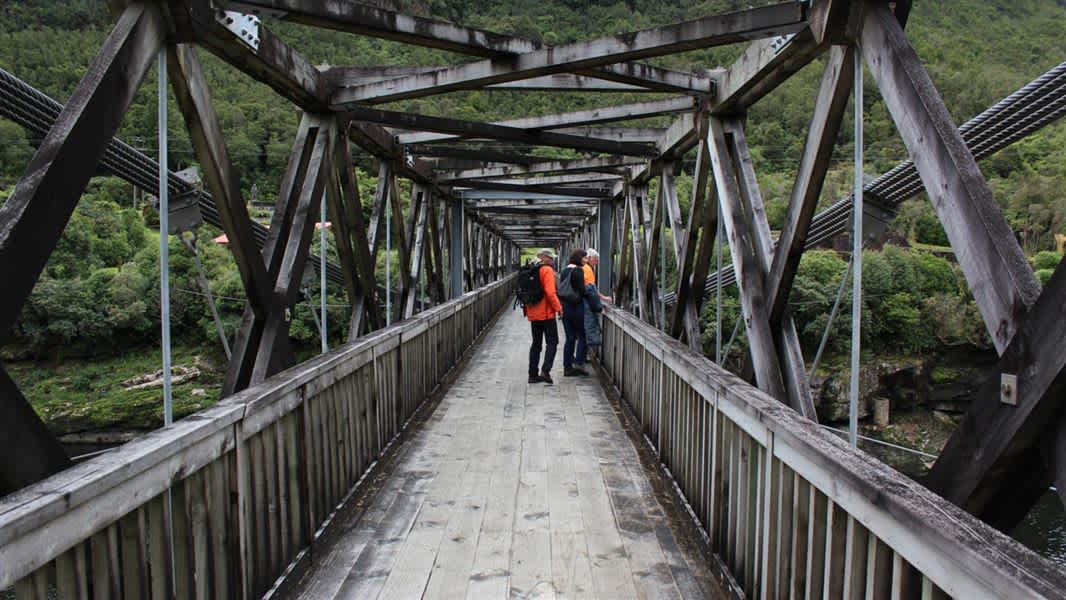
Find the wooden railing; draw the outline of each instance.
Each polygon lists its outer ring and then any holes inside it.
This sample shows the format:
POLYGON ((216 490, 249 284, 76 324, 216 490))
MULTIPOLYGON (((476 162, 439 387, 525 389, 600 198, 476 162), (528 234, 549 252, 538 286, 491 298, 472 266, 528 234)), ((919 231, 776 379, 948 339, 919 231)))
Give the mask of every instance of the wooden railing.
POLYGON ((701 525, 718 559, 749 598, 1057 598, 1066 597, 1066 576, 1052 564, 896 471, 858 450, 717 365, 626 312, 609 308, 605 317, 602 364, 643 430, 644 438, 656 450, 701 525))
POLYGON ((0 591, 14 585, 17 598, 191 598, 261 597, 307 549, 321 526, 473 343, 513 294, 513 278, 508 278, 297 366, 198 413, 0 500, 0 591))

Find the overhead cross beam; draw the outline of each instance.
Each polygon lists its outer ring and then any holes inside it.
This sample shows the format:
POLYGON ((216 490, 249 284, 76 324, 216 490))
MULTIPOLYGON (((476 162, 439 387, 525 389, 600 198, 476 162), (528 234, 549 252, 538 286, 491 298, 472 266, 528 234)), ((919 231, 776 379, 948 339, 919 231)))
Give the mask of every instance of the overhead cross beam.
POLYGON ((477 179, 487 179, 505 177, 517 177, 530 174, 559 172, 574 173, 593 171, 611 170, 643 162, 640 158, 617 156, 598 158, 562 160, 550 160, 530 165, 501 165, 455 171, 443 171, 438 174, 438 180, 443 183, 450 182, 457 183, 477 179))
POLYGON ((466 64, 435 72, 393 79, 367 85, 337 90, 331 98, 331 105, 341 107, 357 103, 374 104, 416 98, 480 86, 596 67, 679 52, 797 32, 806 25, 806 8, 798 2, 787 2, 650 29, 621 36, 613 36, 524 53, 506 61, 489 59, 466 64))
MULTIPOLYGON (((571 74, 555 74, 547 76, 492 85, 485 88, 491 90, 548 91, 619 92, 636 93, 655 93, 660 91, 651 88, 571 74)), ((383 80, 436 71, 447 68, 445 64, 437 66, 393 66, 371 67, 331 67, 324 72, 330 88, 355 87, 383 80)))
MULTIPOLYGON (((256 12, 263 8, 273 16, 313 26, 338 30, 493 59, 507 59, 545 49, 542 44, 521 38, 461 26, 443 21, 396 12, 358 2, 308 2, 300 0, 244 0, 230 3, 231 7, 256 12)), ((635 64, 609 65, 580 71, 580 74, 650 91, 707 94, 713 92, 713 81, 704 74, 681 72, 639 63, 635 64)), ((618 91, 617 87, 601 91, 618 91)))
MULTIPOLYGON (((558 114, 505 120, 491 124, 527 130, 537 130, 558 129, 597 125, 628 120, 647 118, 690 111, 697 105, 690 96, 610 106, 558 114)), ((434 133, 411 133, 398 135, 398 142, 402 144, 433 143, 457 139, 459 135, 445 135, 434 133)))
POLYGON ((512 141, 535 145, 551 146, 596 152, 624 155, 650 157, 656 155, 656 150, 649 145, 598 139, 545 131, 537 131, 531 132, 518 128, 479 122, 393 111, 382 110, 360 106, 351 106, 345 112, 348 118, 403 128, 454 134, 462 136, 512 141))

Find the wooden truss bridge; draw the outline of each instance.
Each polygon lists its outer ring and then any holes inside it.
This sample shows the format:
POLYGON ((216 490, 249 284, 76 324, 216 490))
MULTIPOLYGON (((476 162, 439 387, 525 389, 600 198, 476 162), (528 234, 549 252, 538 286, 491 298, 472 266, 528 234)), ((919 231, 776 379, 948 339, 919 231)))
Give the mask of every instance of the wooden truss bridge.
POLYGON ((0 434, 8 450, 0 469, 0 592, 23 598, 469 597, 1066 598, 1066 573, 1004 536, 1050 486, 1066 494, 1066 422, 1060 406, 1066 373, 1066 263, 1041 289, 976 162, 1066 114, 1066 62, 957 128, 904 32, 911 3, 876 0, 783 2, 641 31, 552 47, 350 0, 110 0, 117 22, 70 99, 62 106, 8 72, 0 73, 0 113, 44 139, 12 195, 0 209, 0 343, 5 342, 90 178, 102 172, 194 202, 227 237, 248 298, 219 404, 114 450, 73 465, 9 376, 0 367, 0 434), (886 221, 901 201, 924 191, 934 204, 997 351, 1001 376, 987 384, 921 485, 819 428, 788 298, 803 250, 846 231, 859 204, 868 222, 886 221), (598 378, 526 384, 524 320, 511 311, 514 271, 524 246, 589 247, 600 249, 599 284, 617 298, 605 312, 598 378), (197 51, 207 50, 302 111, 269 229, 251 220, 197 51), (747 109, 819 56, 825 66, 783 229, 772 237, 745 135, 747 109), (858 68, 867 65, 911 158, 816 215, 822 187, 858 68), (468 89, 655 93, 654 100, 488 123, 392 110, 381 105, 468 89), (451 66, 317 68, 270 31, 260 16, 466 54, 471 61, 451 66), (203 190, 115 137, 125 113, 156 60, 166 71, 204 176, 203 190), (308 267, 344 287, 352 307, 347 344, 297 365, 289 339, 289 315, 308 267), (709 290, 738 284, 752 375, 741 379, 702 355, 699 314, 709 290), (646 59, 724 44, 747 45, 727 69, 686 72, 651 66, 646 59), (363 216, 351 145, 375 156, 378 169, 372 216, 363 216), (327 202, 338 263, 310 256, 315 206, 327 202), (374 269, 388 235, 395 238, 401 268, 388 309, 374 269), (683 215, 674 179, 686 154, 696 154, 690 211, 683 215), (573 150, 580 158, 550 159, 493 149, 490 142, 573 150), (659 294, 654 274, 663 252, 677 258, 678 287, 659 294), (717 240, 727 241, 731 264, 711 272, 717 240), (618 125, 666 114, 667 128, 618 125), (406 215, 397 179, 413 182, 406 215))

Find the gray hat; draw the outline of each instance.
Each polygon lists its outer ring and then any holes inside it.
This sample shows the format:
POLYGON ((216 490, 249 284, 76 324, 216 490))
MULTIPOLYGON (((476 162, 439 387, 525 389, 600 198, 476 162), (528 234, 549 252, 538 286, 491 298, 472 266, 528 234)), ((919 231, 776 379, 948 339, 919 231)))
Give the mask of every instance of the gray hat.
POLYGON ((539 257, 543 256, 547 256, 553 259, 553 260, 557 258, 557 256, 554 250, 550 248, 543 248, 537 252, 537 256, 539 257))

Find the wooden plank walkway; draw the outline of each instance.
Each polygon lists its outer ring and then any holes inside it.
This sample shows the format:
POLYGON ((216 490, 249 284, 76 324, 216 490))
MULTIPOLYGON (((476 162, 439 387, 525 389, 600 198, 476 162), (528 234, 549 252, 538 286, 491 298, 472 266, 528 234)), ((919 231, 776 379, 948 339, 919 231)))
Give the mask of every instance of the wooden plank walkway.
POLYGON ((356 517, 339 514, 324 549, 316 549, 312 567, 290 594, 300 598, 709 598, 721 596, 701 555, 681 542, 640 461, 637 452, 596 378, 563 378, 557 363, 555 385, 527 384, 528 324, 518 312, 508 312, 497 322, 431 417, 406 440, 389 476, 356 517))

